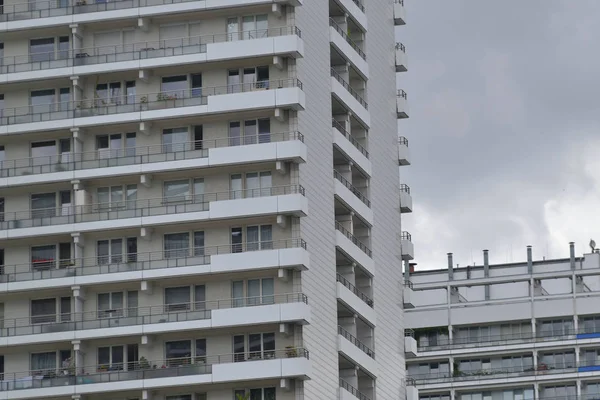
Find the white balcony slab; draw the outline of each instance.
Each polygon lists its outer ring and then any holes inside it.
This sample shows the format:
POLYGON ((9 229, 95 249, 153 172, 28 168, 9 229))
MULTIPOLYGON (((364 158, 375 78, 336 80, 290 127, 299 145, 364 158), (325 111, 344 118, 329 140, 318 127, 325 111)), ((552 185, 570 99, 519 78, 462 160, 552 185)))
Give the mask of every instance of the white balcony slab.
POLYGON ((419 400, 419 392, 416 386, 406 386, 406 400, 419 400))
POLYGON ((410 165, 411 163, 410 150, 407 143, 399 143, 398 150, 398 162, 400 166, 410 165))
MULTIPOLYGON (((161 4, 161 1, 145 1, 141 4, 150 4, 147 6, 136 7, 105 11, 99 11, 85 12, 84 8, 78 9, 78 14, 54 16, 42 18, 21 19, 16 21, 0 22, 0 32, 57 26, 61 25, 68 26, 69 24, 97 22, 118 19, 142 18, 151 16, 204 11, 211 11, 231 7, 240 7, 273 4, 272 0, 197 0, 177 3, 161 4)), ((294 6, 298 6, 302 4, 304 0, 275 0, 274 3, 287 4, 294 6)), ((5 12, 9 12, 8 6, 5 6, 5 12)), ((55 9, 51 11, 59 11, 55 9)))
POLYGON ((377 376, 378 367, 376 361, 359 348, 352 343, 343 336, 338 334, 338 351, 358 365, 368 373, 374 376, 377 376))
POLYGON ((345 305, 358 314, 372 326, 376 326, 376 313, 374 309, 368 305, 361 299, 349 289, 341 283, 337 281, 337 296, 338 300, 345 304, 345 305))
POLYGON ((373 211, 361 200, 353 193, 343 184, 337 179, 333 178, 334 180, 334 194, 344 203, 362 217, 368 224, 373 225, 373 211))
POLYGON ((355 66, 357 71, 365 80, 369 80, 369 69, 368 62, 364 59, 361 56, 346 40, 334 27, 330 26, 329 28, 330 32, 330 42, 349 62, 355 66))
POLYGON ((401 47, 397 45, 395 52, 395 60, 396 72, 406 72, 408 69, 408 64, 407 55, 403 47, 401 47))
POLYGON ((310 307, 305 303, 299 302, 295 303, 276 304, 250 307, 243 307, 213 310, 211 319, 213 328, 263 324, 268 324, 276 322, 282 323, 287 322, 298 322, 305 324, 310 323, 310 307))
POLYGON ((77 180, 83 180, 139 174, 143 174, 205 168, 209 167, 280 161, 306 162, 307 156, 307 149, 305 144, 299 140, 266 143, 208 149, 208 157, 202 157, 180 160, 95 168, 37 174, 26 174, 12 177, 0 178, 0 188, 4 187, 23 186, 46 183, 77 180))
POLYGON ((267 379, 286 378, 292 378, 305 379, 311 375, 311 364, 309 360, 305 358, 297 357, 297 358, 251 361, 240 362, 236 363, 216 364, 212 366, 212 383, 267 379))
POLYGON ((406 10, 403 3, 404 2, 396 1, 394 3, 394 21, 396 26, 405 25, 406 23, 406 10))
POLYGON ((278 108, 299 110, 305 108, 305 93, 297 87, 289 88, 276 88, 269 90, 265 90, 209 96, 206 105, 193 105, 189 106, 142 111, 74 118, 67 118, 48 121, 6 125, 0 126, 0 136, 5 135, 22 133, 68 129, 77 127, 82 128, 92 126, 102 126, 120 123, 127 123, 189 117, 196 115, 204 115, 263 109, 278 108))
POLYGON ((404 345, 405 357, 408 358, 414 358, 418 356, 417 343, 416 339, 414 337, 406 336, 404 338, 404 345))
POLYGON ((51 79, 74 76, 82 76, 105 73, 170 67, 175 64, 180 65, 197 64, 258 57, 287 56, 298 58, 304 54, 304 44, 302 39, 295 34, 256 39, 214 43, 206 44, 206 52, 200 52, 180 55, 161 57, 152 57, 143 59, 56 68, 48 68, 40 70, 14 72, 0 75, 0 83, 12 83, 51 79))
POLYGON ((409 240, 405 239, 401 239, 402 259, 405 260, 410 260, 414 259, 414 247, 413 243, 409 240))
POLYGON ((336 246, 338 247, 345 253, 364 268, 367 272, 373 276, 375 275, 375 267, 373 259, 365 253, 341 232, 336 229, 336 246))
POLYGON ((368 31, 368 21, 365 12, 352 0, 338 0, 339 3, 346 12, 351 15, 353 20, 365 31, 368 31))
POLYGON ((412 290, 409 286, 404 286, 403 289, 403 299, 404 309, 409 308, 411 309, 415 307, 413 302, 414 296, 413 288, 412 290))
POLYGON ((396 100, 397 114, 397 118, 400 119, 404 119, 409 117, 409 113, 408 104, 407 98, 401 96, 397 96, 396 100))
POLYGON ((358 118, 362 123, 368 127, 370 127, 370 114, 368 110, 334 77, 331 77, 332 92, 337 99, 352 112, 354 116, 358 118))
POLYGON ((0 231, 0 239, 14 239, 37 236, 64 234, 70 234, 74 232, 89 232, 101 230, 150 227, 160 225, 183 223, 194 221, 206 221, 274 214, 291 214, 301 216, 306 215, 308 211, 308 200, 300 194, 288 194, 290 195, 273 196, 210 202, 209 211, 200 211, 128 218, 42 226, 10 229, 0 231))
POLYGON ((413 203, 411 194, 405 191, 400 191, 399 195, 400 199, 400 209, 402 213, 409 213, 413 211, 413 203))
POLYGON ((370 160, 355 146, 337 129, 334 127, 332 128, 333 140, 334 145, 356 164, 359 168, 365 172, 369 177, 372 176, 372 164, 370 160))

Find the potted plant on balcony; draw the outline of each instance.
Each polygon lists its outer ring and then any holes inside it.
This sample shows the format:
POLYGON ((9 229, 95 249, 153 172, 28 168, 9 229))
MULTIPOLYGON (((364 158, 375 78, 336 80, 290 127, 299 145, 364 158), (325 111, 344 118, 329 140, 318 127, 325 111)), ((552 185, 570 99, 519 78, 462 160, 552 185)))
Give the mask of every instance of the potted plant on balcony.
POLYGON ((138 362, 137 369, 144 370, 149 369, 151 368, 149 363, 147 359, 143 356, 141 356, 138 362))
POLYGON ((298 352, 296 347, 294 346, 286 346, 286 356, 289 358, 293 358, 298 357, 298 352))
POLYGON ((249 400, 250 398, 250 394, 249 392, 244 394, 237 393, 236 396, 236 400, 249 400))

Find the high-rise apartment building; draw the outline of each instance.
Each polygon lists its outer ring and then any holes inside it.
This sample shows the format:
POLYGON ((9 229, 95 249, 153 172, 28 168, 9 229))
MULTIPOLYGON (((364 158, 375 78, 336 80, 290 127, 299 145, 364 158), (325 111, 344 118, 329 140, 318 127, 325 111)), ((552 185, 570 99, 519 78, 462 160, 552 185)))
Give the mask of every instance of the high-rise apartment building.
POLYGON ((402 279, 398 259, 410 243, 400 233, 400 214, 411 210, 409 189, 399 186, 399 165, 409 164, 406 139, 397 137, 397 118, 407 118, 406 94, 396 89, 395 73, 406 70, 404 47, 395 43, 394 26, 405 23, 404 3, 396 0, 267 0, 0 0, 0 345, 0 399, 36 399, 251 400, 402 399, 405 360, 402 338, 402 279))
POLYGON ((600 398, 600 311, 598 307, 598 295, 600 291, 600 254, 596 251, 576 258, 574 244, 570 243, 570 258, 534 261, 532 247, 527 247, 527 262, 490 265, 487 249, 483 254, 483 264, 455 269, 452 254, 448 254, 448 268, 428 271, 408 271, 408 281, 404 296, 407 333, 406 346, 408 383, 407 400, 592 400, 600 398))

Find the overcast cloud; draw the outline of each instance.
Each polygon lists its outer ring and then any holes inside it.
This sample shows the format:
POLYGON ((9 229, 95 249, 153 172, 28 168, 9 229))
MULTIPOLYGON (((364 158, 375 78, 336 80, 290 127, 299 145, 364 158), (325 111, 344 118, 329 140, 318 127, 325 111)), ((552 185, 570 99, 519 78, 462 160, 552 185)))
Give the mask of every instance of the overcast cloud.
POLYGON ((407 46, 408 72, 398 75, 398 87, 405 89, 409 98, 410 119, 399 121, 399 132, 409 139, 413 165, 401 168, 402 181, 411 187, 414 204, 413 214, 403 214, 403 229, 412 233, 418 269, 445 268, 447 252, 454 252, 455 263, 462 265, 482 262, 481 249, 490 249, 491 263, 525 261, 526 245, 533 245, 534 259, 568 257, 568 241, 575 241, 577 256, 588 251, 590 237, 600 243, 600 76, 600 0, 503 0, 406 0, 407 26, 397 27, 397 38, 407 46))

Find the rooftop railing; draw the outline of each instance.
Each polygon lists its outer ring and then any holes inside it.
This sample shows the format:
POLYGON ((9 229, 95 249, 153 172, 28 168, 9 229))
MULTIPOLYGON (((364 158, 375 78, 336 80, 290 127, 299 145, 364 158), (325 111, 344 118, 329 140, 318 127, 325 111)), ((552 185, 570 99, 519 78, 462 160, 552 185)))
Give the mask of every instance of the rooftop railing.
POLYGON ((147 325, 162 323, 182 322, 207 319, 211 319, 211 311, 216 310, 244 307, 251 307, 275 304, 300 303, 308 303, 308 297, 301 293, 290 293, 259 296, 253 297, 237 298, 187 303, 167 304, 155 306, 132 308, 119 308, 78 313, 69 313, 45 315, 38 315, 27 317, 1 320, 0 336, 5 337, 98 329, 115 328, 124 326, 147 325))
POLYGON ((330 26, 334 28, 347 42, 360 56, 362 58, 366 61, 366 55, 361 49, 335 21, 331 18, 330 17, 329 22, 330 26))
POLYGON ((357 101, 366 109, 368 109, 368 105, 366 101, 359 95, 357 91, 352 88, 341 76, 340 74, 336 72, 333 68, 330 69, 331 75, 331 76, 335 78, 357 101))
POLYGON ((211 264, 211 256, 250 252, 298 248, 307 249, 307 244, 302 238, 254 242, 248 242, 201 247, 162 250, 147 252, 105 255, 85 258, 60 260, 42 260, 21 264, 0 266, 0 282, 19 282, 82 276, 99 275, 131 272, 204 265, 211 264))
POLYGON ((332 127, 334 127, 348 139, 365 157, 369 158, 369 154, 367 150, 348 132, 344 128, 341 123, 334 119, 332 119, 332 127))
POLYGON ((337 282, 338 282, 342 283, 345 287, 351 291, 364 302, 370 307, 373 308, 374 304, 374 301, 368 296, 356 288, 356 287, 340 274, 338 273, 336 276, 337 282))
POLYGON ((339 382, 340 387, 346 390, 356 397, 360 400, 371 400, 370 398, 352 386, 347 382, 341 378, 340 377, 339 382))
POLYGON ((352 185, 342 174, 335 170, 333 171, 334 177, 334 178, 338 180, 366 205, 370 208, 371 207, 371 203, 369 199, 364 195, 363 195, 361 191, 352 185))
POLYGON ((370 357, 374 359, 375 357, 375 352, 372 350, 362 342, 341 326, 338 326, 338 334, 342 336, 347 340, 349 341, 370 357))
POLYGON ((295 26, 282 27, 222 34, 214 34, 153 41, 145 41, 128 44, 90 47, 72 50, 60 50, 44 53, 32 53, 14 56, 6 56, 0 59, 0 73, 14 73, 89 65, 169 57, 192 54, 206 53, 208 44, 228 42, 236 40, 248 40, 291 35, 301 36, 301 30, 295 26))
POLYGON ((13 212, 5 212, 0 215, 0 230, 79 223, 143 217, 194 212, 208 211, 211 202, 220 201, 295 194, 306 195, 303 187, 299 185, 289 185, 268 188, 250 189, 211 193, 189 196, 177 196, 106 203, 100 203, 77 206, 65 206, 53 208, 45 208, 13 212))
POLYGON ((0 391, 7 391, 23 389, 37 389, 61 386, 81 385, 161 378, 173 378, 183 376, 212 374, 212 365, 239 362, 293 358, 309 358, 309 351, 303 348, 288 349, 279 350, 266 350, 255 352, 235 353, 219 355, 204 355, 192 357, 172 358, 161 360, 148 360, 140 358, 140 361, 108 364, 101 364, 82 366, 71 366, 63 368, 50 368, 3 374, 3 379, 0 383, 0 391))
POLYGON ((372 251, 364 244, 345 228, 343 227, 344 226, 337 221, 335 223, 335 228, 343 234, 350 240, 366 254, 370 257, 372 257, 372 251))
POLYGON ((28 106, 4 109, 0 117, 0 125, 9 125, 77 118, 138 112, 206 105, 208 104, 208 97, 229 94, 258 91, 281 88, 291 88, 296 87, 302 89, 302 82, 295 78, 282 79, 211 87, 195 88, 188 90, 180 90, 104 98, 99 98, 28 106))
POLYGON ((299 132, 286 132, 284 133, 263 133, 256 135, 249 135, 242 137, 232 137, 202 140, 182 143, 162 144, 114 149, 99 149, 95 151, 76 153, 66 153, 48 156, 32 157, 0 161, 0 177, 8 177, 90 169, 144 164, 202 158, 209 157, 209 149, 276 142, 299 140, 304 143, 304 136, 299 132))

